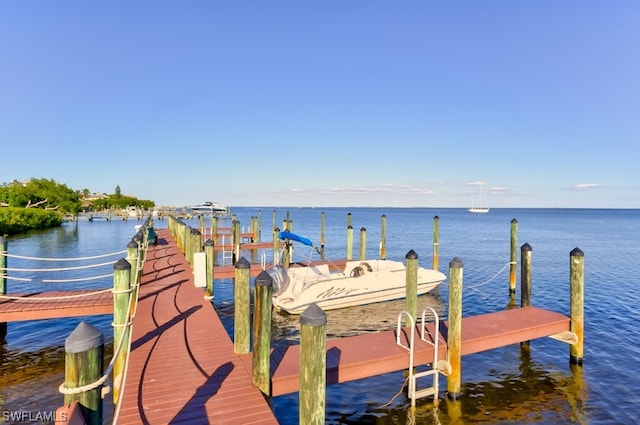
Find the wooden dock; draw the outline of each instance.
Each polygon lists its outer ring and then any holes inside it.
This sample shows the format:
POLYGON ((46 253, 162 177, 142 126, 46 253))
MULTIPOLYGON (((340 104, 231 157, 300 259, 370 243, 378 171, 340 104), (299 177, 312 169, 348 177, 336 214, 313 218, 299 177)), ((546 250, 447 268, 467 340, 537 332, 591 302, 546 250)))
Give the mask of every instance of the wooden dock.
POLYGON ((211 424, 274 424, 278 423, 262 393, 251 384, 251 376, 233 350, 233 343, 210 302, 205 300, 203 289, 194 287, 192 271, 167 230, 158 230, 159 245, 149 247, 141 281, 139 302, 132 332, 132 344, 121 409, 117 420, 117 424, 164 424, 168 423, 211 424))
POLYGON ((0 298, 0 323, 7 322, 72 317, 91 315, 113 314, 113 296, 110 288, 105 289, 85 290, 53 291, 34 293, 11 293, 6 295, 10 298, 0 298))
MULTIPOLYGON (((562 314, 534 307, 527 307, 462 318, 462 356, 569 331, 570 319, 562 314)), ((396 329, 349 337, 328 339, 326 343, 327 355, 327 384, 341 383, 406 369, 409 367, 408 351, 396 344, 396 329)), ((300 345, 294 345, 273 350, 271 361, 272 385, 272 395, 276 396, 299 391, 300 345)), ((419 331, 416 326, 414 359, 415 365, 432 363, 434 354, 433 345, 420 341, 419 331)), ((446 359, 446 322, 443 323, 439 337, 439 359, 446 359)), ((402 329, 401 341, 404 345, 409 346, 410 328, 402 329)), ((242 359, 247 369, 251 370, 251 355, 243 355, 242 359)), ((433 336, 434 327, 432 323, 426 327, 433 336)))
MULTIPOLYGON (((160 230, 161 244, 149 249, 142 279, 139 305, 133 327, 132 350, 124 390, 124 401, 118 419, 118 424, 165 423, 272 424, 277 422, 262 394, 251 385, 252 355, 237 355, 233 353, 233 344, 211 304, 203 299, 203 291, 193 286, 193 275, 184 257, 166 230, 160 230)), ((469 354, 569 331, 570 319, 564 315, 535 307, 527 307, 464 318, 462 324, 462 355, 469 354)), ((340 383, 407 369, 409 352, 396 344, 396 330, 332 339, 327 340, 327 384, 340 383)), ((272 378, 272 397, 298 391, 300 352, 298 344, 272 350, 271 370, 272 378)), ((415 364, 425 364, 433 360, 433 346, 423 342, 416 342, 415 364)), ((439 338, 441 350, 439 357, 445 358, 447 329, 444 321, 439 338)), ((405 328, 401 337, 407 343, 411 329, 405 328)))

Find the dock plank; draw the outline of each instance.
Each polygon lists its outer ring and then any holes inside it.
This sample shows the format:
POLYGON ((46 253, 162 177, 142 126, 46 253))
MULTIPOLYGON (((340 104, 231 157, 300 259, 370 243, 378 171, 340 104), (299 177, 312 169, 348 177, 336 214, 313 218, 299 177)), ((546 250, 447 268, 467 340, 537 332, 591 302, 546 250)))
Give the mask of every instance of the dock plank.
POLYGON ((158 230, 160 245, 149 247, 141 281, 139 302, 132 330, 132 347, 123 395, 124 399, 118 419, 118 424, 164 424, 168 423, 211 424, 277 424, 275 417, 260 391, 251 385, 251 376, 233 350, 233 344, 210 302, 205 300, 203 289, 194 287, 192 271, 167 230, 158 230))
MULTIPOLYGON (((521 308, 462 318, 462 331, 461 354, 466 355, 555 334, 569 330, 570 319, 565 315, 535 307, 521 308)), ((342 383, 409 368, 409 355, 407 350, 396 344, 396 329, 349 337, 328 339, 326 343, 327 357, 327 384, 342 383)), ((277 396, 299 391, 300 345, 293 345, 272 350, 271 366, 272 384, 272 395, 277 396)), ((415 341, 414 365, 424 364, 433 362, 434 349, 432 345, 420 340, 418 327, 413 329, 415 341)), ((439 336, 439 359, 446 359, 446 346, 447 322, 443 322, 439 336)), ((402 331, 401 341, 407 346, 412 329, 405 327, 402 331)), ((247 369, 251 369, 251 355, 243 355, 242 359, 247 369)), ((435 333, 433 324, 428 326, 430 336, 435 333)))
POLYGON ((32 293, 11 293, 6 295, 13 297, 23 297, 19 299, 0 298, 0 322, 8 322, 73 317, 95 315, 113 314, 113 296, 110 290, 99 293, 94 293, 105 289, 89 289, 87 290, 50 291, 32 293))

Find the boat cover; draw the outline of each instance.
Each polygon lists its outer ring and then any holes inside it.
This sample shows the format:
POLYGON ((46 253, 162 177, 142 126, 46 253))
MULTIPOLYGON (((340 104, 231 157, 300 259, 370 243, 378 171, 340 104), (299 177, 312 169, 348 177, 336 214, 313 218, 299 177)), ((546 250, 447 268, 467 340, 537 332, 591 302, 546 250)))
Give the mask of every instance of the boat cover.
POLYGON ((309 246, 313 246, 313 242, 309 239, 287 231, 281 231, 279 234, 279 238, 283 240, 287 239, 299 242, 304 244, 305 245, 309 246))

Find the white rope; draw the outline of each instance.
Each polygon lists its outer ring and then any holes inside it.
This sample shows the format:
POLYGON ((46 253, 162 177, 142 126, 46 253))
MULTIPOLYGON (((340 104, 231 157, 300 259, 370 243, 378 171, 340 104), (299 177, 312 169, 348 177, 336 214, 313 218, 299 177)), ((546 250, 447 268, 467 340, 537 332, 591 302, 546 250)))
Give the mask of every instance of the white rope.
POLYGON ((11 268, 0 268, 0 270, 6 271, 23 272, 44 272, 63 271, 78 270, 99 267, 115 264, 118 261, 112 261, 110 262, 102 263, 90 265, 64 268, 49 268, 33 269, 11 268))
MULTIPOLYGON (((83 386, 72 388, 66 387, 64 381, 58 388, 59 392, 63 394, 78 394, 90 391, 100 387, 106 382, 110 375, 124 342, 127 332, 123 331, 120 336, 117 346, 113 353, 112 358, 103 376, 94 382, 83 386)), ((133 320, 133 316, 130 316, 128 322, 121 324, 112 323, 112 326, 117 327, 132 327, 133 320)), ((131 311, 131 307, 133 298, 134 297, 130 296, 126 312, 127 311, 131 311)), ((127 291, 118 291, 118 293, 132 292, 133 288, 127 291)), ((130 337, 129 339, 129 346, 130 344, 130 337)), ((128 361, 128 354, 127 359, 128 361)))
POLYGON ((95 259, 107 257, 122 254, 128 252, 124 249, 123 251, 87 257, 65 258, 50 258, 36 257, 24 256, 13 254, 9 254, 5 252, 7 251, 0 252, 0 254, 10 258, 14 258, 31 260, 46 261, 78 261, 95 259))
POLYGON ((498 277, 506 268, 512 264, 517 264, 513 262, 507 262, 503 268, 498 271, 495 275, 488 280, 479 284, 472 286, 467 287, 467 289, 471 289, 472 290, 480 287, 485 285, 489 283, 498 277))
POLYGON ((113 291, 110 287, 109 289, 106 289, 84 293, 69 295, 64 295, 48 297, 40 297, 22 296, 18 296, 0 295, 0 299, 18 300, 33 301, 45 301, 61 299, 69 299, 89 296, 113 291))

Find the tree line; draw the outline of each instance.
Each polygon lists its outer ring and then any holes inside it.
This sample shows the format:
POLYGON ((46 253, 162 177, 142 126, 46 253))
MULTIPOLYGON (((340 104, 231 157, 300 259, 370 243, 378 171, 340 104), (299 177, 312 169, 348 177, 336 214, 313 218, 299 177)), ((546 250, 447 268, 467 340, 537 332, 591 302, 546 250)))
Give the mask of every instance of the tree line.
POLYGON ((77 190, 71 189, 66 184, 59 183, 52 179, 32 178, 28 181, 24 182, 14 181, 0 185, 0 235, 20 233, 28 230, 47 228, 61 225, 65 214, 75 215, 82 211, 117 210, 132 206, 142 209, 152 209, 156 204, 150 200, 143 200, 130 196, 122 195, 118 185, 113 194, 103 194, 97 197, 91 197, 89 189, 77 190))

